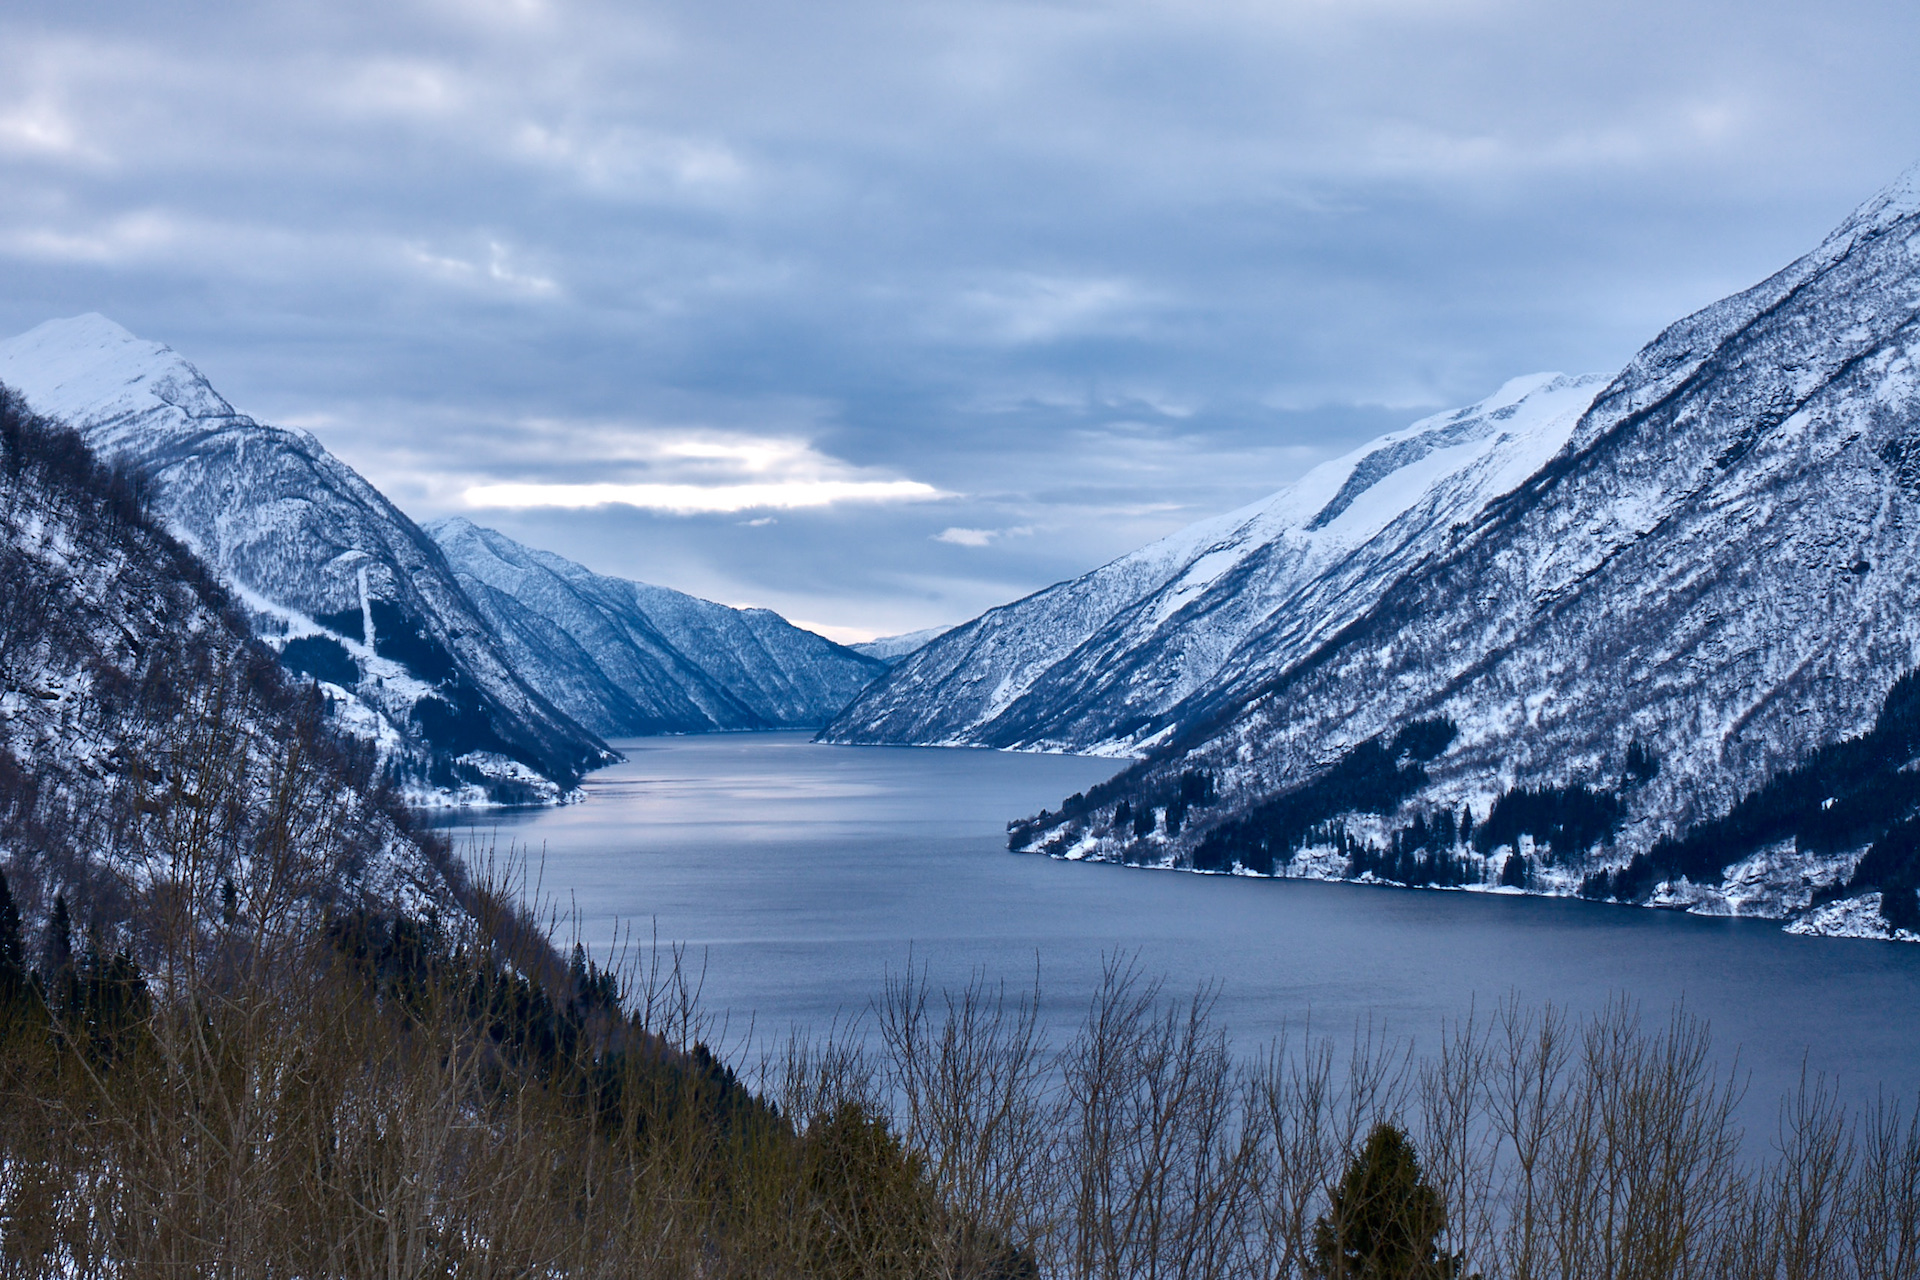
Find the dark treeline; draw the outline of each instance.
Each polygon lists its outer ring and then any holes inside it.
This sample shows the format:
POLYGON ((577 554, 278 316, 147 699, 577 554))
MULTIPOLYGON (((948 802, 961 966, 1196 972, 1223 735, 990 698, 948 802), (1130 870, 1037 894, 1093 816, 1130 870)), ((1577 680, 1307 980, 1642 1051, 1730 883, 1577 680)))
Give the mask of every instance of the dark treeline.
POLYGON ((1300 788, 1255 807, 1243 817, 1227 820, 1209 832, 1193 852, 1193 866, 1203 870, 1226 870, 1237 864, 1252 872, 1271 873, 1284 864, 1333 818, 1355 813, 1389 814, 1429 779, 1423 765, 1443 752, 1458 732, 1452 720, 1437 719, 1417 722, 1401 729, 1390 739, 1373 737, 1349 749, 1322 775, 1300 788))
POLYGON ((1397 833, 1388 849, 1377 849, 1363 842, 1348 842, 1343 851, 1346 856, 1345 877, 1357 879, 1365 876, 1409 887, 1455 887, 1483 882, 1483 873, 1479 860, 1447 849, 1438 849, 1411 843, 1409 829, 1397 833))
POLYGON ((1219 801, 1218 778, 1209 771, 1187 770, 1158 786, 1135 790, 1128 785, 1129 774, 1067 797, 1057 815, 1044 810, 1028 821, 1009 823, 1008 847, 1016 850, 1042 830, 1056 831, 1042 851, 1058 852, 1072 845, 1089 823, 1100 820, 1099 809, 1119 798, 1106 816, 1106 826, 1115 832, 1130 832, 1138 839, 1158 831, 1170 838, 1179 835, 1191 811, 1211 805, 1219 801))
POLYGON ((1660 884, 1684 878, 1699 886, 1720 884, 1728 867, 1772 845, 1790 843, 1798 856, 1829 857, 1864 850, 1850 875, 1814 890, 1813 904, 1876 891, 1887 926, 1920 936, 1920 731, 1920 670, 1894 682, 1871 731, 1822 747, 1738 801, 1728 813, 1665 838, 1620 866, 1606 866, 1604 854, 1630 813, 1633 792, 1660 775, 1661 760, 1640 740, 1629 742, 1615 782, 1515 787, 1498 794, 1477 824, 1470 809, 1420 809, 1383 833, 1356 834, 1349 817, 1392 815, 1430 780, 1425 766, 1448 748, 1457 732, 1448 719, 1425 720, 1357 744, 1311 781, 1249 806, 1221 795, 1216 777, 1189 769, 1175 789, 1146 790, 1153 773, 1139 766, 1066 802, 1061 811, 1010 825, 1009 847, 1062 854, 1091 832, 1103 842, 1102 855, 1142 864, 1163 862, 1168 850, 1149 837, 1177 838, 1193 809, 1230 803, 1178 863, 1199 871, 1284 875, 1302 849, 1331 850, 1345 875, 1419 887, 1485 884, 1532 889, 1543 866, 1579 876, 1578 893, 1589 898, 1645 903, 1660 884))
MULTIPOLYGON (((1423 764, 1439 755, 1454 737, 1451 721, 1426 721, 1405 729, 1384 749, 1376 738, 1351 751, 1319 779, 1255 810, 1248 819, 1225 822, 1194 852, 1195 866, 1224 870, 1230 859, 1248 870, 1264 871, 1270 854, 1273 868, 1280 871, 1301 847, 1329 847, 1345 859, 1348 878, 1368 876, 1409 886, 1451 887, 1482 882, 1486 875, 1482 860, 1509 849, 1498 874, 1500 884, 1524 888, 1531 882, 1529 857, 1520 850, 1526 837, 1548 862, 1577 865, 1595 846, 1609 840, 1627 814, 1621 794, 1574 784, 1560 787, 1516 788, 1500 793, 1477 826, 1470 808, 1418 811, 1407 824, 1389 830, 1384 847, 1353 837, 1337 819, 1352 813, 1390 813, 1427 781, 1423 764)), ((1658 764, 1637 741, 1629 749, 1623 788, 1653 776, 1658 764)))
POLYGON ((1562 787, 1518 788, 1500 794, 1473 836, 1474 846, 1484 855, 1506 845, 1517 849, 1523 835, 1546 847, 1551 858, 1572 860, 1583 856, 1599 842, 1610 839, 1627 812, 1620 796, 1574 784, 1562 787))
MULTIPOLYGON (((1627 812, 1621 792, 1657 774, 1658 762, 1636 741, 1628 750, 1619 793, 1580 786, 1517 788, 1500 794, 1477 826, 1470 807, 1421 811, 1385 834, 1384 843, 1355 835, 1343 818, 1394 813, 1430 779, 1425 766, 1444 752, 1459 732, 1451 720, 1432 718, 1356 744, 1314 780, 1217 823, 1194 847, 1186 864, 1195 870, 1282 875, 1303 848, 1331 849, 1341 860, 1346 878, 1371 878, 1413 887, 1457 887, 1487 880, 1486 859, 1508 848, 1496 874, 1500 884, 1526 888, 1532 881, 1532 863, 1521 847, 1526 837, 1548 862, 1576 865, 1595 846, 1610 839, 1627 812)), ((1049 827, 1057 828, 1040 852, 1064 852, 1089 829, 1122 844, 1127 861, 1143 861, 1156 853, 1147 836, 1177 837, 1190 810, 1220 802, 1215 777, 1189 770, 1180 776, 1177 789, 1142 791, 1125 776, 1065 802, 1059 815, 1045 814, 1011 828, 1010 846, 1018 847, 1049 827)))
POLYGON ((1909 768, 1920 753, 1920 672, 1910 672, 1893 683, 1869 732, 1816 749, 1801 765, 1777 776, 1736 803, 1725 816, 1695 825, 1679 837, 1667 837, 1617 871, 1595 873, 1582 888, 1590 896, 1643 901, 1657 883, 1683 876, 1698 884, 1720 884, 1726 868, 1769 845, 1790 841, 1801 854, 1831 855, 1868 847, 1851 876, 1821 892, 1827 898, 1879 889, 1883 916, 1890 926, 1920 933, 1920 818, 1920 772, 1909 768))

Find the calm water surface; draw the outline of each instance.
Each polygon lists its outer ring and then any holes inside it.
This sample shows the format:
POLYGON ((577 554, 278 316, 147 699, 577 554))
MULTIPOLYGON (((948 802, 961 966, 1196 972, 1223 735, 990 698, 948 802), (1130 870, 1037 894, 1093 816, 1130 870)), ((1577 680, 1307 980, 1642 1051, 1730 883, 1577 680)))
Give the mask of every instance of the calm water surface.
POLYGON ((925 963, 937 982, 959 983, 976 970, 1030 985, 1037 961, 1048 1017, 1066 1029, 1080 1016, 1104 955, 1127 951, 1180 992, 1217 982, 1220 1015, 1238 1046, 1251 1049, 1288 1027, 1348 1033, 1359 1019, 1428 1041, 1442 1021, 1515 993, 1584 1010, 1624 992, 1661 1017, 1677 1000, 1710 1019, 1718 1049, 1752 1072, 1748 1124, 1771 1124, 1775 1099, 1807 1066, 1837 1077, 1851 1100, 1920 1089, 1920 946, 1788 937, 1775 926, 1576 902, 1168 873, 1008 854, 1004 825, 1114 773, 1115 761, 971 751, 816 746, 798 732, 621 741, 628 762, 591 776, 585 804, 468 821, 476 841, 529 850, 545 897, 577 915, 584 939, 601 950, 619 923, 685 943, 705 965, 704 1003, 729 1014, 731 1035, 824 1029, 862 1013, 888 974, 925 963))

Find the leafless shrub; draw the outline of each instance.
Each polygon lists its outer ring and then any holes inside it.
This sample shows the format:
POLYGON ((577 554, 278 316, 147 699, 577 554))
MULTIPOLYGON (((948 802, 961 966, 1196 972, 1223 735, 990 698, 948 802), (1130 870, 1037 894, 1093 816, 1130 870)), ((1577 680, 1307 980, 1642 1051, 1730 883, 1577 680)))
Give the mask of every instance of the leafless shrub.
MULTIPOLYGON (((435 953, 450 959, 424 982, 378 968, 325 937, 288 932, 273 946, 190 948, 155 976, 153 1008, 105 1054, 80 1035, 38 1036, 31 1016, 9 1013, 0 1062, 0 1270, 9 1275, 559 1275, 957 1277, 1301 1277, 1315 1275, 1315 1234, 1341 1231, 1334 1191, 1380 1124, 1414 1136, 1425 1180, 1446 1218, 1439 1249, 1484 1277, 1911 1277, 1920 1275, 1920 1128, 1911 1109, 1887 1102, 1849 1118, 1830 1085, 1810 1076, 1784 1103, 1771 1157, 1743 1158, 1735 1076, 1715 1070, 1704 1025, 1682 1013, 1650 1027, 1624 1002, 1583 1020, 1510 1001, 1447 1028, 1426 1054, 1362 1026, 1347 1045, 1306 1033, 1237 1058, 1213 1019, 1210 991, 1176 1000, 1126 960, 1108 964, 1077 1032, 1050 1044, 1033 993, 1010 993, 980 978, 947 992, 910 971, 876 1001, 877 1045, 855 1034, 791 1040, 763 1064, 759 1102, 701 1047, 606 1010, 567 1023, 576 1039, 537 1050, 519 1039, 548 993, 491 957, 502 943, 472 926, 435 953)), ((628 969, 630 1006, 658 1009, 660 1029, 698 1028, 697 980, 671 949, 628 969)))
MULTIPOLYGON (((1328 1037, 1301 1036, 1236 1061, 1211 1017, 1211 992, 1176 1001, 1128 962, 1109 962, 1081 1029, 1062 1046, 1049 1047, 1034 1015, 1039 992, 1012 998, 977 979, 956 991, 934 992, 921 975, 895 980, 878 1006, 900 1129, 926 1158, 942 1198, 1018 1242, 1041 1274, 1074 1277, 1313 1276, 1315 1228, 1340 1234, 1332 1192, 1375 1127, 1390 1123, 1417 1134, 1426 1182, 1445 1210, 1438 1252, 1487 1277, 1920 1277, 1920 1120, 1892 1103, 1850 1119, 1830 1083, 1809 1076, 1784 1102, 1773 1157, 1750 1161, 1734 1114, 1743 1094, 1737 1070, 1716 1071, 1706 1024, 1681 1009, 1652 1027, 1624 1000, 1583 1019, 1510 1000, 1446 1027, 1427 1054, 1361 1026, 1343 1051, 1328 1037)), ((939 1275, 964 1275, 967 1255, 948 1246, 939 1275)))

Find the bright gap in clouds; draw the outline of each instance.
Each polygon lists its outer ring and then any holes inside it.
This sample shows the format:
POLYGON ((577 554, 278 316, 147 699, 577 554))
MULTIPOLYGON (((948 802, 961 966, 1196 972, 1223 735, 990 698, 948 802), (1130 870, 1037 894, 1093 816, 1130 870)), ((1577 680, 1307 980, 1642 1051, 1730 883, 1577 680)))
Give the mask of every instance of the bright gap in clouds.
POLYGON ((553 508, 570 509, 619 505, 673 514, 719 514, 753 510, 789 510, 826 507, 842 503, 887 503, 925 501, 957 496, 920 481, 865 473, 797 439, 705 435, 686 438, 642 438, 630 441, 593 467, 600 475, 611 469, 629 472, 625 479, 511 481, 471 484, 461 495, 467 507, 499 509, 553 508))
POLYGON ((516 508, 539 507, 579 508, 616 504, 679 514, 726 513, 758 508, 791 509, 826 506, 842 502, 873 502, 927 500, 948 496, 929 484, 907 480, 888 481, 798 481, 706 486, 694 484, 620 483, 557 484, 517 483, 471 486, 464 495, 468 505, 478 508, 516 508))
POLYGON ((986 547, 998 540, 1013 537, 1031 536, 1035 531, 1034 525, 994 529, 973 528, 954 526, 930 536, 933 541, 974 548, 986 547))

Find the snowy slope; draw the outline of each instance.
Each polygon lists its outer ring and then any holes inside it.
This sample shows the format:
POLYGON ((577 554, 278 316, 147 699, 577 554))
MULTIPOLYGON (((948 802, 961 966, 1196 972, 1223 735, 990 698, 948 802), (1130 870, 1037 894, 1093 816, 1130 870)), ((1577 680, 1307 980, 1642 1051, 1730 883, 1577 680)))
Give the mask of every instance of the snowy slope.
MULTIPOLYGON (((1468 808, 1484 822, 1497 802, 1529 787, 1540 811, 1584 797, 1625 809, 1609 839, 1550 838, 1538 820, 1473 870, 1483 882, 1518 852, 1533 887, 1566 891, 1717 815, 1821 746, 1869 731, 1895 681, 1920 659, 1920 319, 1920 170, 1868 202, 1813 252, 1759 285, 1675 324, 1642 351, 1582 417, 1567 448, 1301 660, 1275 665, 1250 656, 1291 643, 1290 625, 1259 629, 1216 681, 1173 713, 1178 734, 1101 801, 1166 797, 1179 777, 1210 778, 1222 798, 1196 808, 1178 833, 1116 826, 1111 809, 1037 823, 1028 842, 1058 849, 1069 827, 1079 855, 1184 862, 1200 850, 1249 849, 1307 786, 1423 721, 1457 725, 1443 752, 1406 773, 1414 790, 1380 814, 1345 814, 1345 828, 1379 844, 1410 821, 1468 808)), ((1641 899, 1780 916, 1804 910, 1848 873, 1788 841, 1728 871, 1717 885, 1662 881, 1641 899)), ((1340 875, 1342 861, 1307 851, 1292 872, 1340 875)), ((1823 907, 1824 918, 1848 919, 1858 911, 1823 907)))
POLYGON ((562 557, 524 546, 497 532, 456 517, 426 526, 506 650, 514 668, 564 712, 605 736, 821 725, 886 668, 881 663, 795 626, 767 609, 735 609, 664 588, 596 574, 562 557))
POLYGON ((951 626, 936 626, 907 633, 878 637, 873 640, 849 645, 854 651, 895 665, 904 660, 933 640, 951 630, 951 626))
POLYGON ((384 909, 456 909, 445 856, 369 785, 369 761, 322 729, 312 688, 287 684, 207 569, 158 527, 87 453, 34 426, 0 388, 0 675, 0 864, 29 921, 46 919, 54 894, 64 895, 82 925, 111 941, 133 913, 153 909, 162 883, 181 894, 190 910, 210 910, 222 880, 236 888, 235 909, 322 912, 374 901, 384 909), (297 833, 299 861, 273 860, 297 833))
POLYGON ((1380 591, 1411 564, 1443 547, 1455 527, 1535 471, 1562 446, 1605 378, 1542 374, 1512 380, 1480 403, 1422 420, 1319 467, 1267 500, 1195 525, 1075 579, 987 613, 918 650, 844 712, 822 735, 829 741, 975 745, 1117 752, 1135 750, 1168 727, 1174 709, 1218 683, 1226 672, 1284 667, 1374 603, 1380 591))
POLYGON ((67 421, 101 454, 136 468, 152 480, 158 512, 177 536, 228 579, 262 638, 293 653, 337 688, 344 724, 380 745, 392 770, 422 798, 554 799, 587 769, 611 759, 604 745, 518 679, 429 537, 309 434, 274 428, 236 412, 189 363, 162 344, 141 340, 102 316, 87 315, 46 323, 0 345, 0 379, 22 391, 38 412, 67 421))

